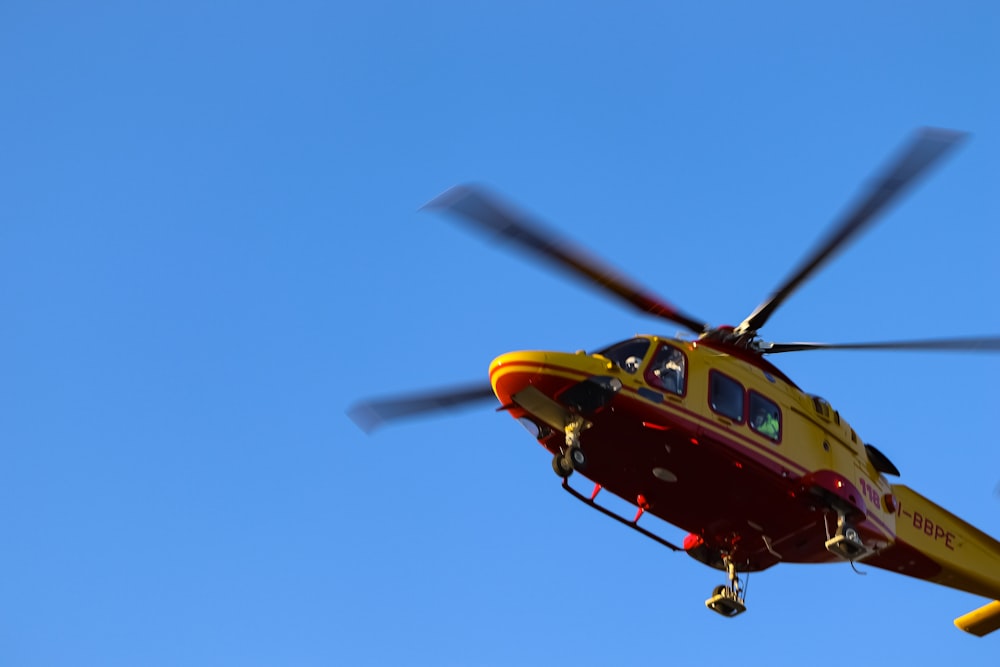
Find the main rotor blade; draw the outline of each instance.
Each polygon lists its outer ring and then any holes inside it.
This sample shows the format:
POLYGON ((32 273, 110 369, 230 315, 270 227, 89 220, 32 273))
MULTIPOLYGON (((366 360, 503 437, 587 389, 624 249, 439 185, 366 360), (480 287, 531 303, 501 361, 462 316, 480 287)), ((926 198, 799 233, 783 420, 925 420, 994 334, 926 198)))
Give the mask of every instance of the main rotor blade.
POLYGON ((348 409, 348 415, 365 433, 370 433, 385 423, 396 420, 450 410, 455 410, 477 403, 486 402, 491 399, 497 401, 490 385, 477 384, 468 386, 451 388, 430 393, 421 393, 362 402, 348 409))
POLYGON ((795 272, 738 327, 737 331, 742 333, 758 331, 781 304, 807 279, 838 251, 842 249, 876 219, 878 215, 928 168, 961 140, 966 134, 950 130, 933 128, 924 128, 918 132, 898 158, 873 183, 869 192, 861 198, 843 219, 832 227, 826 238, 808 255, 795 272))
POLYGON ((480 188, 465 185, 453 187, 427 204, 424 208, 440 210, 450 213, 479 231, 490 231, 515 243, 518 248, 531 252, 561 269, 607 291, 644 312, 675 322, 696 333, 701 333, 709 329, 707 324, 678 310, 665 301, 637 286, 617 272, 522 213, 518 212, 480 188))
POLYGON ((838 344, 816 343, 803 342, 799 343, 774 343, 762 345, 761 351, 766 354, 813 350, 892 350, 980 352, 990 353, 1000 352, 1000 336, 987 337, 884 342, 838 344))

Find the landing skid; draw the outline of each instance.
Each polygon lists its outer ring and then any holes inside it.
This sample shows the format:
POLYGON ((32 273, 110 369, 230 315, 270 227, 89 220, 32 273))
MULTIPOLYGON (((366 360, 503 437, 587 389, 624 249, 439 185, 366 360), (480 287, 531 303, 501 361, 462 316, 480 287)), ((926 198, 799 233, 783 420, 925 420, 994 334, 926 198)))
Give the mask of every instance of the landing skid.
POLYGON ((631 520, 616 513, 611 510, 596 503, 596 497, 601 489, 600 484, 595 484, 595 489, 589 498, 570 486, 568 479, 564 477, 562 481, 562 487, 573 496, 594 509, 662 545, 673 551, 682 551, 682 547, 676 545, 642 527, 637 523, 643 512, 641 506, 635 518, 631 520))

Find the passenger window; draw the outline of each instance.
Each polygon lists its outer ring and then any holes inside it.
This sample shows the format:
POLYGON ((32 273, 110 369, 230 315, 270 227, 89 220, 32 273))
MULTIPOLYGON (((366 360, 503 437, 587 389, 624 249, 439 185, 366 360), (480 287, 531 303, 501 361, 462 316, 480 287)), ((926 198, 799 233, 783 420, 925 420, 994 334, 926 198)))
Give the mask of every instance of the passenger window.
POLYGON ((753 430, 770 439, 776 441, 780 440, 781 430, 781 417, 779 408, 774 402, 751 390, 749 394, 749 403, 750 425, 753 430))
POLYGON ((713 371, 710 375, 710 406, 716 412, 739 422, 743 422, 744 392, 742 385, 730 378, 717 372, 713 371))
POLYGON ((670 345, 664 344, 656 353, 645 374, 646 380, 650 385, 678 395, 683 395, 685 391, 686 369, 686 358, 682 351, 670 345))
POLYGON ((642 338, 634 338, 614 345, 596 353, 607 358, 620 368, 630 373, 635 373, 639 367, 650 345, 650 340, 642 338))

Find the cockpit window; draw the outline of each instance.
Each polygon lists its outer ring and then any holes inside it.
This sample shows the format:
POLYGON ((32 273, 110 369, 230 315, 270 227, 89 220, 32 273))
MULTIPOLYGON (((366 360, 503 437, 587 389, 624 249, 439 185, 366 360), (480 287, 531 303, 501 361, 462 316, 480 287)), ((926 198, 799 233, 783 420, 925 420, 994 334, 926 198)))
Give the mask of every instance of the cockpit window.
POLYGON ((643 338, 636 338, 618 343, 597 353, 609 359, 619 367, 630 373, 635 373, 639 367, 650 345, 650 340, 643 338))
POLYGON ((711 371, 709 388, 710 394, 710 407, 716 412, 732 419, 737 422, 743 422, 744 392, 743 386, 736 381, 716 371, 711 371))
POLYGON ((749 392, 750 425, 753 430, 775 441, 780 440, 781 432, 781 415, 778 406, 772 401, 753 391, 749 392))
POLYGON ((663 344, 656 353, 645 375, 646 380, 650 385, 678 395, 683 395, 685 391, 686 369, 686 358, 682 351, 668 344, 663 344))

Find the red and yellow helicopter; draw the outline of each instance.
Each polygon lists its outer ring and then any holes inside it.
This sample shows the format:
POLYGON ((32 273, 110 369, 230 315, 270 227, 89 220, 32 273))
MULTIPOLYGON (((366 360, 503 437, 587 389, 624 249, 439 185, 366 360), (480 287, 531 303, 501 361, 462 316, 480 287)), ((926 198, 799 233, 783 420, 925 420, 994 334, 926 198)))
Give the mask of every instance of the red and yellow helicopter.
POLYGON ((738 326, 710 326, 642 288, 486 191, 468 185, 452 188, 426 206, 448 213, 476 230, 504 237, 518 248, 570 272, 644 312, 683 326, 692 337, 637 336, 595 352, 518 351, 500 355, 490 365, 490 387, 478 385, 359 403, 349 413, 368 432, 383 422, 495 399, 553 455, 552 466, 566 490, 585 503, 663 545, 725 572, 729 582, 714 589, 705 606, 727 617, 746 611, 743 576, 782 563, 859 562, 986 597, 992 602, 955 620, 956 626, 979 637, 1000 628, 1000 543, 906 486, 888 481, 900 473, 886 455, 863 440, 826 400, 806 393, 765 357, 774 354, 809 350, 843 349, 1000 351, 1000 337, 988 337, 845 344, 764 342, 757 334, 778 307, 810 276, 876 219, 887 206, 962 139, 962 133, 939 129, 921 129, 861 198, 779 287, 738 326), (678 546, 638 524, 646 512, 690 533, 678 546), (597 501, 602 490, 636 505, 635 517, 622 516, 597 501), (595 483, 592 493, 583 494, 568 483, 574 471, 595 483))

